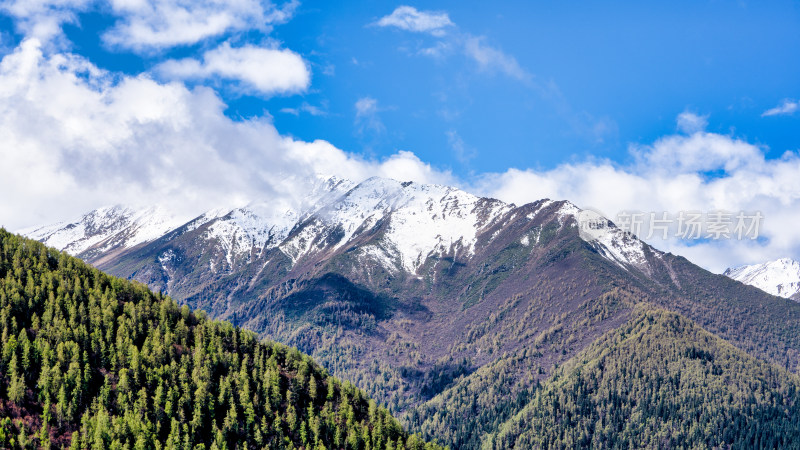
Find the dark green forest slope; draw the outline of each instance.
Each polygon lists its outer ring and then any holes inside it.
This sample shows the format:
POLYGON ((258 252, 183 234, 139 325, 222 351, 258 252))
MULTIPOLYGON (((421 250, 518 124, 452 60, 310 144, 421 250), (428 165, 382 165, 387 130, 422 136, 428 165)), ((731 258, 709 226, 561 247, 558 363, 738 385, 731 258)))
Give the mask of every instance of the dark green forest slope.
POLYGON ((389 413, 349 383, 341 383, 301 352, 278 344, 258 342, 256 335, 227 323, 208 320, 203 313, 192 314, 186 305, 180 309, 172 299, 150 292, 145 286, 106 275, 78 260, 0 229, 0 320, 2 347, 0 366, 0 447, 27 448, 175 448, 190 449, 297 448, 420 449, 439 448, 407 433, 389 413))
POLYGON ((538 389, 524 409, 501 427, 499 433, 483 438, 484 448, 756 448, 800 448, 800 381, 797 376, 781 368, 750 356, 677 314, 640 306, 636 318, 598 341, 561 368, 538 389))

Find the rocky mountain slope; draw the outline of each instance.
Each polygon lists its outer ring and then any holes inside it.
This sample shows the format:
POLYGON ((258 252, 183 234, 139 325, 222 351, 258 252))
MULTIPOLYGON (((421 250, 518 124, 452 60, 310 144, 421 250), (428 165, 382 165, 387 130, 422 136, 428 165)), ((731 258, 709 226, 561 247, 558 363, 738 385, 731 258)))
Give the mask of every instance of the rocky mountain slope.
POLYGON ((800 363, 800 305, 695 266, 683 258, 659 251, 616 228, 610 221, 588 234, 581 232, 585 212, 568 202, 545 200, 519 206, 475 196, 454 188, 374 178, 356 185, 340 179, 322 182, 303 207, 277 213, 252 207, 205 214, 165 233, 161 237, 113 252, 81 253, 80 257, 113 274, 141 281, 190 305, 308 353, 336 375, 353 382, 384 403, 414 429, 457 448, 475 448, 522 409, 555 370, 605 335, 631 320, 637 307, 647 305, 678 313, 745 352, 794 372, 800 363))
POLYGON ((787 258, 783 258, 777 260, 765 263, 726 269, 724 273, 726 276, 746 284, 754 286, 770 294, 800 301, 800 262, 787 258))

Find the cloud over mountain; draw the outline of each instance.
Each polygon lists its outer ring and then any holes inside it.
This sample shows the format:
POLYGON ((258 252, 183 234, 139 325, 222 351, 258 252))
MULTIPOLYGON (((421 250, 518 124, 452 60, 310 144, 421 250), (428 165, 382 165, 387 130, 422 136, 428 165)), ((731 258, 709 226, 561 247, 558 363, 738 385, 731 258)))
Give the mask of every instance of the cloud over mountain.
POLYGON ((236 122, 223 114, 226 106, 214 91, 203 86, 190 89, 181 83, 161 83, 146 75, 119 77, 102 70, 78 55, 62 53, 47 54, 38 40, 29 38, 0 62, 0 135, 3 141, 0 154, 4 161, 0 189, 18 193, 0 207, 3 225, 14 228, 74 215, 100 204, 130 203, 135 204, 167 203, 190 214, 221 204, 236 204, 255 199, 272 198, 276 203, 291 202, 317 174, 333 174, 359 180, 375 174, 425 182, 450 181, 449 174, 434 169, 409 152, 399 152, 381 160, 368 160, 342 150, 324 141, 305 142, 281 135, 267 117, 236 122))
MULTIPOLYGON (((731 265, 769 260, 800 252, 800 233, 795 212, 800 210, 800 153, 787 151, 780 159, 766 159, 765 149, 732 136, 708 132, 694 127, 695 132, 665 136, 650 145, 631 145, 630 150, 633 161, 627 165, 601 159, 592 159, 562 164, 550 170, 512 169, 502 173, 485 175, 478 190, 505 200, 521 203, 545 197, 569 199, 580 206, 597 208, 613 220, 621 211, 666 212, 673 217, 683 211, 700 211, 761 212, 764 218, 758 241, 733 239, 685 241, 673 237, 666 241, 658 239, 649 241, 656 247, 686 256, 695 263, 719 272, 731 265)), ((680 128, 685 129, 686 116, 682 115, 678 118, 680 128)))

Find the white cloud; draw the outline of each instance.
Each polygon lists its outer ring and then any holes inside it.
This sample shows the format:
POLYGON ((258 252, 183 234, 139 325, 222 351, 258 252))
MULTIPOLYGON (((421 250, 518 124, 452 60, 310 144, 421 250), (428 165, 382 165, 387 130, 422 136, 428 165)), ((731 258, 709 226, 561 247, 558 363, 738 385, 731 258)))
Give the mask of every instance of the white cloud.
POLYGON ((358 100, 355 104, 356 112, 356 117, 358 118, 370 116, 376 114, 378 111, 378 103, 376 99, 369 97, 363 97, 358 100))
POLYGON ((457 160, 463 164, 467 163, 477 155, 475 149, 468 147, 460 135, 456 130, 450 130, 446 132, 448 143, 457 160))
POLYGON ((103 36, 104 41, 109 44, 138 51, 149 51, 176 46, 193 44, 210 37, 219 36, 225 33, 257 29, 268 33, 272 25, 285 22, 290 19, 299 3, 295 0, 279 6, 268 1, 250 0, 110 0, 112 13, 119 18, 114 27, 103 36))
POLYGON ((379 113, 381 109, 378 105, 378 100, 371 97, 364 97, 357 100, 355 104, 355 123, 358 133, 362 135, 369 131, 375 135, 381 135, 385 130, 385 126, 379 117, 379 113))
POLYGON ((307 65, 301 56, 288 49, 267 48, 248 45, 236 48, 232 47, 226 42, 218 48, 205 52, 201 60, 191 58, 164 61, 153 70, 158 74, 175 79, 203 79, 216 77, 240 81, 245 88, 267 96, 281 94, 301 92, 308 88, 311 76, 307 65))
POLYGON ((683 132, 689 134, 705 130, 708 124, 708 116, 702 116, 689 111, 685 111, 677 116, 677 129, 683 132))
POLYGON ((289 20, 300 3, 296 0, 277 5, 269 1, 255 0, 78 0, 5 0, 0 3, 0 10, 15 18, 15 25, 25 36, 37 38, 42 42, 47 42, 62 35, 62 24, 76 22, 76 14, 94 8, 106 10, 117 19, 112 28, 101 37, 106 44, 141 52, 149 52, 182 45, 190 45, 211 37, 220 36, 226 33, 253 30, 269 32, 272 26, 289 20))
POLYGON ((764 157, 761 149, 744 141, 733 139, 727 136, 711 133, 697 132, 689 136, 681 135, 674 135, 661 138, 652 145, 648 146, 631 146, 631 152, 636 156, 640 167, 666 174, 693 172, 702 172, 723 171, 729 174, 746 167, 756 168, 764 164, 764 157))
POLYGON ((430 57, 434 59, 441 59, 452 52, 454 48, 454 41, 437 41, 434 45, 427 47, 420 48, 417 52, 418 54, 430 57))
POLYGON ((382 161, 368 160, 341 150, 324 141, 305 142, 282 136, 267 118, 238 122, 224 116, 225 105, 213 90, 201 86, 191 90, 181 83, 160 83, 145 75, 134 77, 105 73, 76 55, 44 53, 40 40, 28 39, 0 61, 0 175, 0 191, 9 193, 0 205, 0 225, 13 229, 70 218, 103 204, 127 203, 135 205, 161 204, 180 213, 191 214, 215 207, 231 206, 247 199, 265 199, 284 204, 293 202, 316 174, 331 174, 358 180, 374 175, 388 175, 421 182, 451 183, 453 178, 428 166, 410 153, 400 152, 382 161))
POLYGON ((434 168, 417 157, 413 152, 402 150, 382 161, 376 172, 378 176, 404 181, 427 180, 439 180, 438 183, 456 185, 456 180, 447 172, 442 172, 434 168))
POLYGON ((398 6, 390 15, 382 17, 375 24, 382 27, 396 27, 407 31, 427 33, 436 36, 444 36, 448 27, 454 26, 447 13, 430 11, 420 11, 413 7, 409 6, 398 6))
POLYGON ((290 114, 298 116, 302 113, 307 113, 313 116, 328 116, 327 105, 324 101, 322 107, 312 105, 304 101, 301 105, 295 108, 286 107, 279 110, 283 113, 290 114))
POLYGON ((5 0, 0 3, 0 10, 16 19, 15 24, 18 30, 28 36, 35 37, 43 41, 47 41, 61 34, 61 24, 76 22, 76 12, 87 9, 96 0, 5 0))
POLYGON ((494 47, 487 45, 484 37, 474 37, 470 36, 465 41, 464 49, 466 54, 477 63, 482 70, 495 71, 502 73, 519 80, 528 80, 530 76, 519 64, 515 58, 494 47))
POLYGON ((596 208, 613 220, 621 211, 668 212, 673 218, 681 211, 698 211, 709 212, 720 209, 736 212, 760 212, 765 216, 760 236, 767 239, 763 242, 731 240, 688 242, 673 238, 666 241, 657 238, 649 241, 657 248, 682 255, 705 267, 718 272, 730 266, 759 262, 787 256, 800 258, 800 154, 788 152, 780 159, 766 159, 764 149, 733 137, 698 131, 693 134, 667 136, 649 145, 632 146, 635 163, 623 167, 605 159, 564 164, 549 170, 509 170, 504 173, 485 175, 476 188, 479 192, 519 204, 543 198, 568 199, 582 207, 596 208))
POLYGON ((784 99, 781 104, 762 113, 762 117, 774 116, 779 115, 791 115, 800 110, 800 101, 797 101, 789 99, 784 99))
POLYGON ((498 72, 522 81, 530 80, 531 76, 522 68, 514 57, 505 53, 501 50, 486 43, 486 36, 474 36, 468 33, 445 33, 446 28, 458 28, 450 19, 447 13, 443 12, 421 11, 409 6, 399 6, 389 15, 381 18, 374 24, 384 27, 395 27, 406 31, 427 33, 439 38, 433 45, 428 45, 418 49, 416 53, 438 59, 443 58, 454 51, 462 52, 466 56, 476 63, 481 70, 489 72, 498 72))

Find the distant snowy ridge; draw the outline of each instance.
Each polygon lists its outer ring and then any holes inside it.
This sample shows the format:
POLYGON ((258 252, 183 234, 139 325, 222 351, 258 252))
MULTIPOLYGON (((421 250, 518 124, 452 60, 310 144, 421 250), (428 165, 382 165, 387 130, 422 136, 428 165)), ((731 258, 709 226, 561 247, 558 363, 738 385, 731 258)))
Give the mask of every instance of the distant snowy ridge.
POLYGON ((100 252, 107 251, 116 247, 128 248, 157 239, 181 224, 185 222, 185 218, 175 217, 161 207, 135 208, 117 205, 116 206, 102 207, 84 215, 75 221, 58 223, 42 227, 31 228, 19 231, 22 234, 74 255, 79 255, 94 247, 100 252))
POLYGON ((76 256, 88 258, 116 249, 125 249, 157 240, 180 228, 185 232, 194 230, 208 223, 206 239, 215 241, 226 253, 228 262, 244 253, 249 254, 253 248, 261 250, 279 245, 297 221, 303 211, 314 210, 320 203, 339 196, 355 184, 335 177, 328 177, 317 181, 300 201, 301 209, 271 204, 265 201, 251 203, 246 206, 237 208, 218 208, 207 212, 195 218, 175 215, 160 206, 141 208, 120 205, 101 207, 73 220, 19 230, 19 233, 76 256))
POLYGON ((749 265, 736 268, 730 268, 725 271, 724 275, 741 282, 758 288, 773 295, 800 300, 800 262, 787 258, 783 258, 777 260, 761 264, 749 265))
MULTIPOLYGON (((516 206, 495 199, 483 198, 449 186, 424 184, 374 177, 358 184, 335 177, 321 178, 294 205, 277 204, 267 201, 252 202, 244 207, 212 210, 193 219, 177 218, 160 208, 135 209, 122 206, 99 208, 75 221, 25 230, 21 233, 74 255, 91 259, 113 250, 130 248, 162 238, 173 239, 184 233, 199 231, 202 239, 221 252, 223 260, 211 260, 212 267, 219 268, 248 263, 268 250, 277 248, 295 264, 314 254, 328 254, 346 246, 358 245, 360 237, 372 234, 377 238, 358 250, 365 260, 376 262, 391 272, 402 271, 417 273, 430 257, 450 256, 469 259, 476 253, 479 236, 488 230, 501 228, 513 217, 516 206)), ((612 226, 590 241, 600 254, 625 270, 635 268, 650 273, 644 243, 612 226)), ((560 227, 578 225, 582 210, 570 202, 562 202, 555 214, 560 227)), ((537 210, 529 215, 529 221, 556 202, 548 200, 540 203, 537 210)), ((538 237, 532 236, 521 241, 524 246, 537 245, 538 237)))

